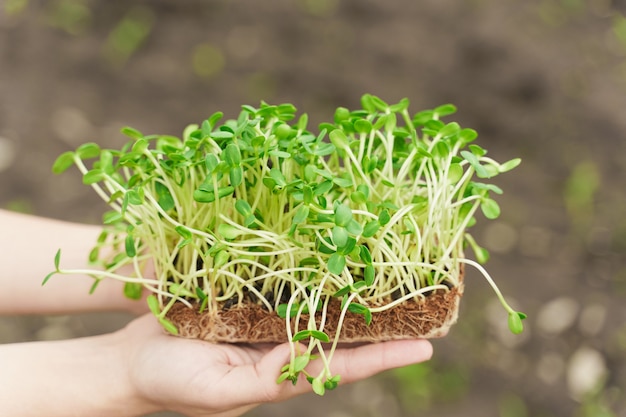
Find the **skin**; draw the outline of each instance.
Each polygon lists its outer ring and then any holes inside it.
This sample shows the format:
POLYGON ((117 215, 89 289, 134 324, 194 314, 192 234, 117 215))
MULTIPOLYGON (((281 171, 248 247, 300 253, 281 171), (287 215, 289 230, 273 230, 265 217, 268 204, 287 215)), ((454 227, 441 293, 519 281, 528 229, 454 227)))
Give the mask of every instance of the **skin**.
MULTIPOLYGON (((310 391, 312 387, 306 382, 275 384, 281 367, 289 361, 289 345, 246 345, 214 344, 166 335, 152 315, 146 313, 145 303, 128 300, 123 297, 121 283, 104 280, 93 295, 87 294, 93 280, 86 277, 56 276, 42 288, 41 280, 52 268, 54 255, 60 246, 63 253, 62 264, 78 268, 86 266, 88 253, 99 232, 100 228, 0 211, 0 314, 64 314, 89 311, 130 311, 140 315, 128 325, 112 334, 61 341, 0 344, 0 407, 4 414, 15 417, 38 416, 139 416, 163 410, 174 411, 191 417, 216 416, 238 416, 262 403, 282 401, 310 391)), ((333 359, 332 373, 341 375, 341 385, 366 378, 382 371, 428 360, 432 354, 432 346, 427 340, 407 340, 364 345, 338 349, 333 359)), ((313 360, 306 369, 315 376, 322 368, 319 362, 313 360)))

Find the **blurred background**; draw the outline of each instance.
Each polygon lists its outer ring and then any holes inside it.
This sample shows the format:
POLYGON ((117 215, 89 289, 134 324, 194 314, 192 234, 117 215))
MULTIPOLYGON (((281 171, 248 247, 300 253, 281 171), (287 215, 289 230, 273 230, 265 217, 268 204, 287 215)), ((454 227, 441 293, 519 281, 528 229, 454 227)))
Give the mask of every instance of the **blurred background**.
MULTIPOLYGON (((524 334, 514 337, 506 331, 506 317, 488 286, 478 273, 469 272, 459 322, 445 339, 435 340, 435 356, 430 363, 389 372, 319 397, 311 395, 253 410, 248 416, 330 416, 609 417, 626 416, 626 192, 626 2, 615 0, 425 0, 278 0, 274 1, 0 0, 0 207, 55 218, 96 224, 106 208, 74 170, 56 177, 49 170, 57 155, 90 140, 111 148, 126 142, 118 130, 127 124, 147 133, 179 135, 187 124, 200 122, 218 109, 235 118, 242 104, 292 102, 315 123, 331 118, 335 106, 357 107, 362 93, 374 93, 390 103, 408 96, 413 112, 450 102, 458 105, 458 114, 449 119, 479 131, 479 142, 498 161, 522 157, 522 166, 494 180, 506 192, 498 198, 503 214, 498 220, 477 225, 473 234, 493 255, 486 266, 515 307, 529 314, 524 334)), ((110 332, 132 319, 124 314, 91 314, 78 316, 0 318, 0 342, 56 339, 110 332)), ((173 417, 172 412, 153 415, 173 417)))

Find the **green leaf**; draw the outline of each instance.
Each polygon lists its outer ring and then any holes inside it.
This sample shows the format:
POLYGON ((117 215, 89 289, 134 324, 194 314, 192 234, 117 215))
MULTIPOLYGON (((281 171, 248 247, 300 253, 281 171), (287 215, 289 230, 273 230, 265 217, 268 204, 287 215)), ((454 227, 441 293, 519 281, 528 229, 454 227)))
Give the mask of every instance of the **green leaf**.
POLYGON ((480 264, 484 264, 488 262, 490 255, 487 249, 481 247, 476 245, 476 246, 472 248, 476 257, 476 259, 480 264))
POLYGON ((478 145, 472 144, 468 147, 471 152, 478 157, 479 157, 483 156, 487 154, 487 151, 483 148, 478 145))
POLYGON ((147 149, 149 144, 147 140, 143 139, 138 139, 134 144, 131 151, 139 154, 143 154, 147 149))
POLYGON ((495 200, 488 198, 483 198, 480 205, 482 211, 486 218, 491 219, 495 219, 499 217, 501 210, 498 204, 495 200))
POLYGON ((329 133, 329 137, 331 141, 331 142, 335 147, 339 149, 343 149, 349 146, 349 142, 348 138, 344 132, 340 129, 335 129, 329 133))
POLYGON ((125 296, 130 299, 137 300, 141 299, 143 290, 143 286, 141 284, 137 283, 129 282, 124 283, 124 287, 123 291, 125 296))
POLYGON ((316 196, 324 195, 325 194, 332 189, 333 185, 333 181, 327 180, 318 184, 314 187, 313 192, 316 196))
POLYGON ((95 247, 93 248, 92 248, 89 254, 88 259, 90 263, 94 263, 98 260, 99 254, 99 247, 95 247))
POLYGON ((449 165, 448 176, 448 180, 453 184, 457 183, 462 177, 464 172, 462 166, 458 163, 453 163, 449 165))
POLYGON ((355 236, 361 235, 363 231, 363 227, 355 220, 353 219, 347 224, 346 229, 349 233, 355 236))
POLYGON ((354 185, 353 184, 352 180, 348 178, 336 177, 331 181, 340 187, 345 188, 350 188, 354 185))
POLYGON ((333 253, 329 258, 327 266, 330 272, 336 275, 341 275, 343 271, 346 264, 346 260, 344 255, 337 253, 333 253))
POLYGON ((213 132, 211 135, 212 138, 217 139, 229 139, 233 137, 234 136, 233 132, 232 132, 225 130, 221 130, 219 131, 213 132))
POLYGON ((206 293, 199 287, 195 287, 195 292, 198 298, 202 301, 203 301, 209 298, 208 297, 206 293))
POLYGON ((286 186, 287 184, 286 178, 285 178, 283 173, 277 168, 271 168, 269 174, 270 178, 271 178, 275 181, 277 185, 282 186, 286 186))
POLYGON ((332 143, 328 143, 324 142, 317 145, 317 146, 313 151, 312 153, 317 156, 326 156, 332 154, 336 151, 336 147, 332 143))
POLYGON ((104 225, 113 224, 123 219, 123 217, 119 212, 115 211, 108 211, 103 214, 103 221, 104 225))
POLYGON ((61 253, 61 249, 58 249, 56 253, 54 259, 54 263, 55 269, 58 273, 59 269, 61 253))
POLYGON ((367 285, 365 281, 357 281, 352 285, 352 289, 356 292, 359 292, 363 290, 367 285))
POLYGON ((362 236, 366 238, 374 236, 379 229, 380 229, 381 225, 378 220, 372 220, 365 224, 365 225, 363 229, 362 236))
POLYGON ((386 111, 389 107, 389 105, 384 101, 380 98, 374 95, 370 95, 370 99, 372 103, 376 108, 377 110, 382 111, 386 111))
POLYGON ((321 341, 321 342, 326 343, 330 342, 330 339, 328 335, 322 331, 314 330, 310 330, 311 336, 311 337, 321 341))
POLYGON ((178 329, 172 322, 164 318, 159 318, 159 322, 166 331, 167 331, 171 334, 176 336, 179 334, 178 329))
POLYGON ((157 201, 160 207, 165 211, 169 211, 175 207, 175 203, 173 198, 167 186, 166 186, 160 182, 155 182, 155 190, 157 197, 157 201))
MULTIPOLYGON (((283 318, 283 319, 287 317, 287 309, 288 305, 289 304, 285 303, 277 306, 276 311, 277 315, 281 318, 283 318)), ((292 318, 296 316, 298 312, 299 308, 299 307, 298 303, 294 303, 291 305, 291 309, 289 313, 289 318, 292 318)))
POLYGON ((205 159, 205 166, 207 170, 208 173, 213 173, 217 167, 219 163, 219 161, 217 157, 213 154, 208 154, 205 159))
POLYGON ((363 119, 359 119, 354 122, 354 128, 356 132, 362 134, 366 134, 371 132, 373 127, 371 122, 367 120, 363 119))
POLYGON ((367 325, 371 324, 372 318, 372 314, 369 308, 357 303, 350 303, 348 306, 348 311, 349 311, 356 314, 363 314, 367 325))
POLYGON ((223 223, 218 226, 218 233, 223 237, 228 240, 232 240, 238 237, 243 232, 237 228, 229 224, 223 223))
POLYGON ((383 209, 379 215, 378 221, 381 226, 384 226, 390 221, 391 217, 387 209, 383 209))
POLYGON ((218 268, 222 267, 224 265, 228 262, 230 258, 230 254, 228 252, 224 250, 220 250, 215 254, 214 258, 213 267, 217 269, 218 268))
POLYGON ((160 315, 161 311, 157 297, 153 294, 152 294, 148 296, 146 300, 149 308, 150 310, 153 314, 154 315, 158 317, 160 315))
POLYGON ((372 285, 373 285, 375 278, 375 270, 372 264, 365 266, 364 273, 364 278, 365 282, 368 287, 372 285))
MULTIPOLYGON (((196 189, 193 194, 193 197, 195 201, 203 203, 210 203, 216 201, 215 195, 213 191, 207 191, 200 189, 196 189)), ((221 198, 230 195, 234 194, 234 187, 230 186, 226 186, 218 189, 218 197, 221 198)))
POLYGON ((482 194, 479 191, 478 193, 474 192, 475 190, 484 191, 488 191, 493 192, 497 194, 503 194, 503 190, 499 187, 493 184, 488 184, 475 182, 471 182, 470 184, 473 194, 480 195, 482 194))
POLYGON ((349 236, 348 232, 346 228, 341 226, 334 226, 332 230, 332 235, 333 243, 339 248, 345 246, 348 240, 349 236))
POLYGON ((297 356, 294 358, 293 365, 293 371, 297 373, 298 373, 304 370, 305 368, 309 363, 311 358, 310 354, 302 354, 304 355, 297 356))
POLYGON ((406 230, 402 234, 409 233, 415 234, 416 232, 415 226, 414 226, 413 222, 410 221, 410 219, 405 217, 404 219, 403 217, 403 224, 406 230))
POLYGON ((334 390, 338 385, 340 381, 340 375, 336 375, 326 380, 325 384, 324 382, 324 387, 328 390, 334 390))
POLYGON ((367 202, 367 196, 363 193, 359 191, 355 191, 350 194, 350 200, 357 204, 362 204, 367 202))
POLYGON ((46 276, 42 282, 41 286, 42 285, 43 287, 49 280, 52 276, 58 273, 58 271, 53 271, 46 275, 46 276))
MULTIPOLYGON (((346 256, 350 255, 352 253, 356 246, 356 239, 349 237, 345 245, 344 245, 338 249, 338 253, 339 253, 346 256)), ((355 253, 355 257, 359 255, 355 253)))
POLYGON ((109 175, 113 174, 115 170, 115 168, 113 165, 113 155, 111 151, 106 150, 102 150, 100 154, 100 168, 104 170, 103 171, 109 175))
POLYGON ((52 172, 56 174, 64 173, 68 168, 74 164, 75 153, 71 151, 67 151, 60 155, 55 161, 52 167, 52 172))
POLYGON ((191 298, 195 298, 197 297, 196 293, 192 292, 188 289, 184 287, 177 283, 170 283, 168 289, 170 294, 191 298))
POLYGON ((139 205, 143 204, 144 200, 144 194, 143 189, 139 188, 141 189, 134 189, 128 190, 126 194, 128 199, 128 203, 134 205, 139 205))
POLYGON ((367 265, 371 265, 372 263, 372 259, 370 251, 368 247, 364 245, 360 245, 359 248, 359 255, 361 260, 367 265))
POLYGON ((232 167, 236 167, 241 165, 241 153, 239 147, 233 143, 229 143, 223 152, 223 159, 232 167))
POLYGON ((288 379, 293 382, 294 386, 295 385, 297 381, 297 377, 291 374, 290 372, 286 371, 279 376, 279 377, 276 382, 277 384, 281 384, 283 382, 288 379))
POLYGON ((334 119, 335 123, 342 123, 340 122, 347 120, 350 116, 350 110, 344 107, 339 107, 335 110, 334 119))
POLYGON ((192 237, 192 233, 185 227, 181 225, 175 227, 175 231, 183 238, 186 239, 191 239, 192 237))
POLYGON ((136 256, 136 250, 134 238, 131 234, 128 234, 125 239, 125 251, 128 257, 132 258, 132 257, 136 256))
POLYGON ((101 181, 105 178, 105 174, 102 170, 98 169, 92 169, 84 174, 83 177, 83 184, 88 185, 90 185, 98 182, 101 181))
POLYGON ((303 131, 306 129, 308 122, 308 115, 305 113, 303 113, 299 118, 296 124, 296 128, 301 131, 303 131))
POLYGON ((319 378, 314 378, 311 383, 314 393, 320 396, 323 396, 325 392, 325 385, 323 381, 318 377, 319 378))
POLYGON ((514 334, 518 334, 522 333, 524 328, 522 320, 526 318, 526 314, 519 312, 510 312, 508 316, 508 324, 510 331, 514 334))
POLYGON ((390 106, 390 110, 393 112, 401 112, 405 110, 409 107, 410 103, 410 102, 407 98, 403 98, 397 103, 390 106))
POLYGON ((433 151, 433 155, 440 158, 446 158, 450 153, 450 146, 444 141, 438 141, 435 145, 433 151))
POLYGON ((240 185, 243 181, 243 169, 239 166, 232 168, 229 173, 229 179, 231 186, 236 187, 240 185))
POLYGON ((296 212, 292 221, 292 224, 299 224, 305 222, 308 217, 310 210, 308 205, 301 205, 296 212))
POLYGON ((466 144, 473 141, 478 137, 478 133, 474 130, 469 128, 465 128, 460 131, 458 136, 461 141, 461 142, 466 144))
POLYGON ((439 134, 444 138, 446 138, 452 136, 456 134, 460 131, 460 125, 456 122, 451 122, 439 130, 439 134))
POLYGON ((347 285, 335 292, 332 296, 337 298, 340 297, 341 297, 349 293, 352 289, 353 288, 349 285, 347 285))
POLYGON ((221 120, 223 116, 223 112, 219 111, 214 113, 207 119, 208 124, 212 127, 215 127, 219 121, 220 120, 221 120))
POLYGON ((434 109, 434 113, 440 117, 443 117, 456 113, 457 109, 455 105, 451 104, 446 104, 439 106, 434 109))
POLYGON ((131 127, 126 126, 128 127, 124 127, 121 129, 121 133, 128 137, 136 140, 141 139, 145 136, 139 131, 131 127))
POLYGON ((516 167, 521 163, 521 159, 520 158, 517 158, 510 160, 500 165, 498 169, 500 173, 508 172, 516 167))
POLYGON ((98 144, 92 143, 86 143, 76 148, 76 154, 82 159, 88 159, 98 157, 100 154, 100 148, 98 144))
POLYGON ((325 333, 321 331, 315 330, 310 330, 306 329, 308 330, 303 330, 296 333, 292 338, 293 342, 304 340, 310 338, 314 338, 319 340, 327 344, 330 340, 329 336, 325 333))
POLYGON ((244 217, 246 217, 252 215, 253 213, 252 209, 249 203, 245 200, 238 199, 235 203, 235 207, 238 212, 244 217))
POLYGON ((434 115, 434 114, 433 110, 426 110, 416 113, 412 120, 414 126, 417 127, 423 126, 429 121, 433 119, 434 115))
POLYGON ((489 173, 480 163, 477 157, 473 153, 466 151, 461 151, 461 155, 467 160, 474 169, 478 177, 483 178, 488 178, 490 177, 489 173))
POLYGON ((352 211, 348 205, 344 204, 338 204, 335 209, 335 225, 346 227, 352 219, 352 211))
POLYGON ((366 307, 360 304, 356 303, 350 303, 348 307, 348 311, 354 313, 359 314, 363 314, 367 311, 369 311, 370 310, 366 307))

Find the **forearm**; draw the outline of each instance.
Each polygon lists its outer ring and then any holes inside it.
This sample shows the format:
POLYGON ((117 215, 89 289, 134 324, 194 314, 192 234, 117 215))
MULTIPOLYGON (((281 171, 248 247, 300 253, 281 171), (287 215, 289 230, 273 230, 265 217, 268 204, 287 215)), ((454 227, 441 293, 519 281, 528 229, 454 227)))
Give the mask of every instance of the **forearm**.
POLYGON ((139 416, 158 410, 139 396, 129 379, 128 366, 124 359, 124 343, 120 332, 108 335, 64 341, 11 344, 0 346, 0 409, 3 415, 15 417, 44 416, 50 417, 81 416, 99 417, 110 416, 124 417, 139 416))
POLYGON ((69 268, 82 268, 87 266, 89 253, 100 232, 100 227, 65 222, 8 212, 0 209, 0 314, 23 314, 66 313, 82 311, 127 310, 141 308, 143 303, 125 299, 122 294, 122 284, 111 280, 102 281, 95 292, 90 295, 89 290, 94 280, 88 276, 68 275, 53 276, 44 287, 42 283, 45 276, 54 269, 54 257, 57 250, 62 249, 62 262, 69 268))

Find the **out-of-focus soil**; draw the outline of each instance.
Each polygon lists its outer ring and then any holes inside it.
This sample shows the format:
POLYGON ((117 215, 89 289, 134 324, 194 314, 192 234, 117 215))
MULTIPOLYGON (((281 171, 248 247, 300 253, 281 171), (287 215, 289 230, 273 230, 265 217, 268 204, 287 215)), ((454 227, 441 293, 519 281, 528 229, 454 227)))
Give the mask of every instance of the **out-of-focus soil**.
MULTIPOLYGON (((613 1, 430 1, 312 0, 261 2, 226 1, 33 1, 0 2, 0 107, 0 207, 73 221, 98 222, 105 207, 73 171, 57 177, 49 173, 55 156, 88 140, 113 148, 125 142, 118 129, 128 124, 146 133, 179 134, 188 123, 197 123, 218 109, 235 118, 241 104, 292 102, 316 123, 331 117, 335 106, 356 107, 363 92, 377 94, 389 102, 408 96, 413 112, 452 101, 460 109, 454 119, 479 131, 481 144, 499 162, 520 156, 524 163, 514 171, 494 180, 506 192, 497 198, 503 210, 499 220, 479 224, 473 234, 493 253, 487 268, 516 306, 529 314, 526 333, 516 337, 505 332, 506 318, 481 275, 469 271, 459 323, 445 339, 435 341, 435 358, 429 379, 390 373, 335 391, 320 399, 313 395, 255 409, 250 416, 399 416, 406 415, 459 416, 592 416, 599 406, 625 416, 626 284, 626 198, 624 192, 626 168, 626 35, 623 4, 613 1), (442 384, 420 390, 409 384, 442 384)), ((0 319, 0 343, 80 336, 112 331, 132 318, 126 315, 100 314, 65 317, 9 317, 0 319)))

